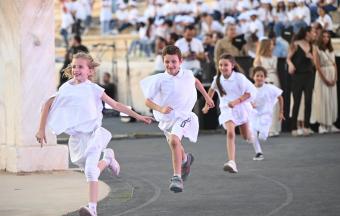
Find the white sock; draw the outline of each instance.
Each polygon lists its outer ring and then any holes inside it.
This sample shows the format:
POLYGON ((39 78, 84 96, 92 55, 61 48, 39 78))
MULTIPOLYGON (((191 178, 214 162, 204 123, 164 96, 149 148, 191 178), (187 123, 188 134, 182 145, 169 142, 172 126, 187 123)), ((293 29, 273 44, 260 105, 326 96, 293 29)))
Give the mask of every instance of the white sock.
POLYGON ((253 146, 256 153, 262 153, 262 151, 260 143, 257 137, 254 137, 253 146))
POLYGON ((177 176, 177 177, 181 178, 181 174, 177 174, 175 172, 173 176, 177 176))
POLYGON ((185 152, 184 156, 184 160, 182 161, 182 165, 186 163, 187 161, 187 154, 185 152))
POLYGON ((90 209, 96 212, 97 203, 91 202, 90 201, 88 205, 90 209))

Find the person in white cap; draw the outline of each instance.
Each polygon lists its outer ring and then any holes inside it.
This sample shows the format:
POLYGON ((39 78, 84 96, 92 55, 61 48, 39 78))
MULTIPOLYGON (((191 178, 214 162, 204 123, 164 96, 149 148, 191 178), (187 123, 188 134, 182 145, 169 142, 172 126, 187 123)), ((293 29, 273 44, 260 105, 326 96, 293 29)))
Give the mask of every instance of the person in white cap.
POLYGON ((333 22, 331 18, 327 13, 326 15, 326 12, 324 8, 325 7, 318 7, 318 12, 319 16, 316 21, 317 22, 321 24, 323 28, 327 30, 328 31, 333 32, 333 22))
POLYGON ((194 17, 198 18, 201 14, 206 13, 210 13, 211 11, 211 10, 207 4, 202 0, 196 0, 196 3, 194 7, 194 17))
POLYGON ((273 16, 275 24, 274 25, 273 29, 276 35, 276 37, 281 37, 282 35, 283 28, 287 27, 286 24, 287 26, 288 19, 287 12, 284 0, 278 0, 277 3, 276 7, 273 11, 273 16))
POLYGON ((203 38, 204 35, 210 33, 210 34, 214 32, 219 32, 223 33, 223 27, 218 21, 214 20, 212 15, 210 14, 203 14, 201 18, 201 27, 200 38, 203 38))
POLYGON ((249 32, 252 34, 256 34, 258 38, 260 38, 264 36, 264 26, 262 22, 258 19, 258 14, 256 10, 251 10, 247 13, 249 13, 250 20, 249 21, 249 32))

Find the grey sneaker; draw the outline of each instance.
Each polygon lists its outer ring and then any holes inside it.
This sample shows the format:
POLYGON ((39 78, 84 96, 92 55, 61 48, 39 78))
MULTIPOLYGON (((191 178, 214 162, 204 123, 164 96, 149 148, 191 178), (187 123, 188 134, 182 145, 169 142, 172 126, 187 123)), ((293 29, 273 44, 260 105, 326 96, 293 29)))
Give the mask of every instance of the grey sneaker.
POLYGON ((224 171, 232 173, 237 173, 238 171, 236 167, 236 165, 235 161, 231 160, 229 160, 229 161, 225 163, 223 168, 224 170, 224 171))
POLYGON ((181 177, 175 176, 173 176, 170 181, 169 189, 175 193, 178 193, 183 191, 183 179, 182 181, 181 177))
POLYGON ((190 172, 190 168, 194 161, 194 157, 191 153, 187 153, 187 161, 183 164, 182 165, 182 169, 181 176, 183 181, 186 181, 187 177, 188 177, 190 172))
POLYGON ((81 207, 79 211, 79 216, 97 216, 97 213, 93 210, 87 206, 83 206, 85 207, 81 207))
POLYGON ((257 161, 265 159, 264 158, 263 153, 256 153, 255 158, 254 156, 253 160, 257 160, 257 161))

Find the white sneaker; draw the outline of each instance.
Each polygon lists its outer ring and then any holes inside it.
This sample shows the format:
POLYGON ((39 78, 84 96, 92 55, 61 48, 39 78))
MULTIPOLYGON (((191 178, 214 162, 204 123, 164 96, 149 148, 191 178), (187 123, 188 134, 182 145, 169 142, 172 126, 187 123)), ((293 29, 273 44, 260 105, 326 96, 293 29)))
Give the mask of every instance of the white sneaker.
POLYGON ((339 130, 336 126, 333 125, 328 127, 328 132, 332 133, 336 133, 340 132, 340 128, 339 130))
POLYGON ((235 161, 231 160, 229 160, 229 161, 225 163, 223 168, 224 170, 224 171, 232 173, 238 173, 238 172, 235 161))
POLYGON ((103 158, 104 157, 108 162, 109 160, 108 168, 113 174, 114 176, 118 176, 120 171, 120 166, 116 159, 115 158, 114 151, 112 149, 108 148, 103 150, 104 154, 103 158))
POLYGON ((93 210, 87 206, 83 206, 85 207, 81 207, 79 211, 79 216, 97 216, 97 214, 95 210, 93 210))
POLYGON ((328 132, 328 131, 324 126, 320 125, 318 129, 318 133, 320 134, 324 134, 328 132))

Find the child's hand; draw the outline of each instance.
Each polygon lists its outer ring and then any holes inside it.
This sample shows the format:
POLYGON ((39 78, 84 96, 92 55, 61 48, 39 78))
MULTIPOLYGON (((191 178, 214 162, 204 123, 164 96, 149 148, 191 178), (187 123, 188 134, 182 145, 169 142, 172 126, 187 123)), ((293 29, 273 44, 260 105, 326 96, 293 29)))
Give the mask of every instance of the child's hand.
POLYGON ((214 100, 213 102, 212 98, 208 97, 204 99, 206 100, 206 106, 208 106, 210 108, 214 108, 215 107, 214 100))
POLYGON ((238 103, 238 101, 236 100, 229 102, 228 105, 230 108, 234 108, 238 103))
POLYGON ((46 144, 47 142, 45 132, 44 130, 39 130, 36 134, 35 136, 39 144, 40 142, 41 146, 42 148, 44 143, 46 144))
POLYGON ((255 109, 257 107, 255 103, 253 102, 251 102, 252 107, 255 109))
POLYGON ((167 114, 169 113, 174 109, 168 106, 163 106, 165 107, 162 107, 160 112, 164 114, 167 114))
POLYGON ((208 105, 206 103, 205 105, 202 109, 203 114, 204 114, 208 113, 209 109, 210 109, 208 105))
POLYGON ((154 122, 154 118, 149 116, 145 116, 139 115, 138 118, 138 120, 143 122, 147 124, 150 124, 153 120, 154 122))
POLYGON ((285 118, 283 112, 280 112, 279 115, 279 121, 285 120, 285 118))

